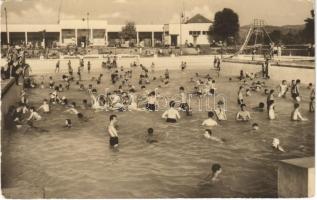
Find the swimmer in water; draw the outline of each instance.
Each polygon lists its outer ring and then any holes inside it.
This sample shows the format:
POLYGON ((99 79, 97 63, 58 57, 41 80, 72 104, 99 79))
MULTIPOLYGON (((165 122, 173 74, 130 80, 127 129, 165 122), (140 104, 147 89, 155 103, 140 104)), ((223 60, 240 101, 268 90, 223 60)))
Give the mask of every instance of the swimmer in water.
POLYGON ((236 118, 237 121, 248 121, 252 118, 251 117, 249 112, 245 110, 246 106, 247 105, 243 104, 239 107, 241 107, 241 111, 238 112, 236 118))
POLYGON ((163 113, 162 118, 166 119, 166 122, 172 123, 176 123, 178 118, 179 120, 180 118, 180 116, 178 111, 173 107, 175 107, 175 103, 176 102, 172 101, 169 103, 170 107, 170 108, 163 113))
POLYGON ((65 126, 63 127, 70 128, 72 127, 72 124, 71 119, 66 119, 65 122, 65 126))
POLYGON ((202 124, 202 126, 206 126, 211 127, 216 126, 219 124, 213 119, 214 115, 214 112, 210 111, 209 113, 208 111, 208 119, 204 120, 202 124))
POLYGON ((63 112, 66 112, 77 115, 78 119, 82 120, 87 121, 87 120, 82 113, 79 112, 75 107, 76 107, 76 103, 74 102, 72 102, 71 105, 71 107, 65 111, 63 112))
POLYGON ((253 123, 252 126, 253 131, 254 130, 258 130, 259 128, 258 124, 257 123, 253 123))
POLYGON ((253 110, 257 112, 264 112, 264 110, 265 104, 262 102, 260 102, 258 106, 259 107, 254 107, 253 110))
POLYGON ((45 114, 51 113, 50 112, 50 107, 48 103, 47 99, 44 99, 43 104, 36 110, 38 111, 42 109, 45 114))
POLYGON ((29 112, 30 110, 30 115, 28 119, 26 120, 29 121, 38 121, 42 119, 42 117, 36 112, 34 107, 30 107, 29 112))
POLYGON ((146 142, 150 144, 159 142, 154 138, 154 132, 153 128, 149 128, 147 131, 148 133, 147 137, 146 142))
POLYGON ((211 130, 212 129, 206 129, 204 135, 203 136, 207 139, 211 140, 221 143, 225 142, 222 140, 222 139, 215 136, 213 136, 213 134, 211 130))
POLYGON ((218 178, 221 173, 222 173, 222 169, 221 165, 216 163, 217 164, 213 164, 211 168, 211 172, 205 179, 205 181, 210 181, 214 182, 219 181, 219 178, 218 178))
POLYGON ((285 151, 281 145, 280 144, 280 140, 277 138, 273 138, 272 147, 274 150, 279 150, 277 151, 285 152, 285 151))
POLYGON ((117 118, 117 116, 115 115, 111 115, 110 118, 110 124, 108 126, 108 132, 110 137, 109 142, 111 147, 113 148, 117 148, 119 144, 118 132, 116 128, 117 118))

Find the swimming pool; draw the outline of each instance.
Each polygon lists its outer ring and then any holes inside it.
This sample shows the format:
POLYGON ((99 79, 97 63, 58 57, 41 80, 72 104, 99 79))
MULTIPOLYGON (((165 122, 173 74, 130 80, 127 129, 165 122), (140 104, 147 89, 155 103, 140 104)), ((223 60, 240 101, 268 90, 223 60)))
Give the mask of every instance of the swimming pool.
MULTIPOLYGON (((220 122, 221 126, 212 129, 215 135, 225 139, 225 143, 221 144, 203 139, 204 128, 199 125, 207 118, 207 112, 198 112, 193 98, 193 116, 189 117, 182 114, 182 119, 175 125, 166 124, 161 118, 162 111, 150 113, 142 112, 128 112, 118 113, 120 145, 119 152, 114 152, 109 148, 106 130, 111 112, 94 112, 90 110, 81 111, 89 118, 89 122, 78 122, 75 116, 62 112, 66 109, 54 104, 51 116, 44 116, 44 120, 39 125, 50 132, 27 131, 23 129, 17 132, 11 132, 3 164, 3 170, 4 174, 3 187, 27 187, 31 186, 42 188, 47 198, 120 198, 211 197, 277 197, 277 161, 283 159, 310 156, 314 156, 314 114, 308 112, 308 102, 309 90, 302 86, 302 91, 304 99, 301 109, 303 115, 308 118, 309 122, 293 122, 289 120, 293 105, 290 96, 286 99, 278 99, 276 104, 277 120, 269 121, 265 112, 261 113, 252 112, 250 108, 254 107, 261 101, 266 102, 266 95, 254 93, 251 97, 246 98, 248 108, 251 112, 252 121, 248 123, 239 123, 234 120, 236 113, 239 109, 236 103, 237 90, 240 83, 236 80, 229 82, 228 78, 233 75, 225 75, 221 78, 216 80, 216 87, 226 96, 228 121, 220 122), (215 163, 220 163, 224 171, 220 175, 220 181, 212 184, 201 184, 202 179, 209 173, 211 165, 215 163), (145 143, 146 129, 153 128, 159 142, 155 144, 149 144, 145 143), (278 137, 287 153, 274 152, 271 147, 273 137, 278 137), (66 129, 62 127, 66 118, 72 118, 74 128, 66 129), (251 131, 251 125, 255 121, 261 128, 257 131, 251 131)), ((197 71, 201 74, 208 73, 206 69, 196 69, 182 73, 178 71, 170 71, 171 82, 166 89, 160 89, 161 95, 170 96, 178 92, 179 85, 185 86, 187 91, 192 89, 193 84, 188 81, 197 71)), ((35 89, 29 91, 31 103, 38 107, 44 98, 48 98, 48 89, 35 89)), ((83 98, 90 98, 81 92, 73 85, 76 89, 61 93, 79 104, 83 98)), ((105 74, 103 84, 97 87, 101 92, 106 87, 111 87, 107 71, 101 71, 99 67, 94 68, 94 76, 101 72, 105 74)), ((266 85, 275 86, 279 83, 271 80, 266 85)), ((160 83, 153 83, 148 88, 154 89, 160 83)), ((163 75, 162 71, 156 72, 156 76, 163 75)), ((134 73, 134 78, 139 73, 134 73)))

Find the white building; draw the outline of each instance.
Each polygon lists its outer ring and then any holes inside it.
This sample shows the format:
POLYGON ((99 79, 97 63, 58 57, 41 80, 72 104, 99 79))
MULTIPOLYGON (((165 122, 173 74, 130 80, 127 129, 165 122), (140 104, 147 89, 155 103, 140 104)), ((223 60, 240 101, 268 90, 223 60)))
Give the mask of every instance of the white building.
MULTIPOLYGON (((86 44, 88 40, 91 46, 111 46, 120 40, 119 33, 121 32, 123 25, 111 25, 105 20, 89 20, 83 19, 81 20, 62 20, 56 24, 8 24, 8 35, 5 24, 1 24, 1 44, 7 44, 7 39, 10 44, 21 44, 22 42, 29 43, 38 43, 50 46, 54 42, 61 46, 65 46, 69 44, 75 44, 79 46, 86 44)), ((199 14, 198 14, 193 17, 184 23, 180 24, 150 25, 145 25, 137 24, 136 27, 137 35, 135 43, 153 47, 158 45, 179 46, 179 44, 192 43, 194 46, 197 45, 209 44, 207 35, 209 28, 212 23, 211 21, 199 14)))

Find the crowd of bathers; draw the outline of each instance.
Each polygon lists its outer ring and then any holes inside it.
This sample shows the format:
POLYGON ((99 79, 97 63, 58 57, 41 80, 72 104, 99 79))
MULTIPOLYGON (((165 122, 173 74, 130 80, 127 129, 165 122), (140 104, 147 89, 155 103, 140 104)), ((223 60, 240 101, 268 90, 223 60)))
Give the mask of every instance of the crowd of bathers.
MULTIPOLYGON (((42 112, 47 118, 51 111, 51 105, 60 105, 64 108, 64 112, 75 115, 81 121, 87 121, 90 119, 85 115, 84 110, 89 109, 99 112, 114 112, 137 111, 154 112, 159 110, 159 105, 158 100, 165 97, 160 95, 160 90, 164 91, 169 86, 170 80, 170 73, 167 68, 160 76, 156 77, 154 61, 150 66, 150 70, 141 64, 131 63, 130 68, 118 68, 108 69, 107 73, 114 89, 107 88, 103 91, 98 91, 97 86, 103 84, 103 75, 101 72, 97 77, 91 76, 88 85, 83 85, 82 74, 84 72, 91 73, 91 64, 89 60, 87 63, 87 71, 82 58, 75 74, 70 59, 67 64, 68 74, 60 74, 60 61, 57 61, 54 72, 61 78, 56 80, 50 75, 47 80, 42 75, 39 81, 34 78, 26 78, 24 84, 24 88, 50 88, 49 93, 43 101, 42 105, 37 108, 29 104, 26 91, 22 90, 20 102, 16 105, 11 107, 6 119, 11 122, 11 127, 21 128, 24 125, 39 129, 34 122, 42 120, 42 112), (90 98, 83 98, 80 103, 73 102, 66 96, 68 91, 73 89, 78 90, 85 96, 90 98), (136 76, 135 67, 140 67, 140 74, 136 76), (138 86, 132 84, 132 79, 137 79, 138 86), (149 90, 150 86, 156 84, 157 87, 153 90, 149 90)), ((302 98, 300 94, 300 80, 293 80, 289 85, 285 79, 278 87, 277 96, 274 89, 270 89, 266 84, 266 80, 261 79, 259 74, 244 72, 242 69, 236 78, 231 78, 227 81, 237 81, 239 85, 237 96, 237 104, 241 109, 236 115, 236 121, 250 121, 252 118, 250 113, 247 109, 247 98, 251 97, 253 93, 259 93, 267 96, 267 102, 259 102, 259 106, 252 109, 257 112, 266 112, 269 120, 276 120, 275 107, 275 97, 282 98, 286 98, 289 91, 291 97, 294 102, 294 108, 291 114, 291 119, 296 121, 301 120, 303 121, 308 120, 302 116, 300 110, 300 106, 302 98)), ((217 94, 216 80, 211 73, 203 74, 196 73, 189 81, 189 90, 182 86, 178 88, 179 93, 176 95, 179 99, 173 98, 167 103, 169 108, 163 112, 162 117, 168 123, 176 123, 181 117, 180 112, 184 112, 187 116, 192 116, 192 107, 189 101, 189 97, 202 98, 206 96, 212 96, 217 94)), ((215 136, 212 131, 213 127, 219 125, 219 122, 227 120, 225 100, 219 100, 214 108, 207 113, 207 119, 203 121, 201 125, 207 128, 203 134, 206 139, 221 143, 225 143, 225 139, 215 136)), ((118 148, 119 142, 118 132, 116 125, 118 119, 117 115, 111 114, 108 129, 110 146, 114 148, 118 148)), ((314 112, 315 91, 311 83, 308 87, 311 91, 311 97, 309 107, 310 112, 314 112)), ((148 131, 147 143, 158 143, 154 135, 154 129, 150 127, 148 131)), ((274 138, 272 144, 273 148, 281 151, 285 151, 281 146, 278 138, 274 138)), ((220 58, 213 67, 218 77, 221 71, 220 64, 220 58)), ((70 118, 66 118, 64 128, 72 128, 73 124, 70 118)), ((180 67, 181 73, 185 73, 187 66, 186 62, 181 62, 180 67)), ((252 123, 253 130, 258 130, 260 126, 256 123, 252 123)))

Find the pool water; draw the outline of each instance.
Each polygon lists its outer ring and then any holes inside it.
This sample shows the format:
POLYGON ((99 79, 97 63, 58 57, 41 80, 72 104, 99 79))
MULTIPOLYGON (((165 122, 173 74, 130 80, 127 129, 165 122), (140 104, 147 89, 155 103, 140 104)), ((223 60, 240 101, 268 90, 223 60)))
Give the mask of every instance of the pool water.
MULTIPOLYGON (((252 121, 245 123, 235 121, 236 113, 239 109, 236 101, 238 88, 240 84, 236 79, 230 82, 225 74, 220 78, 216 78, 216 84, 217 90, 226 96, 228 121, 219 122, 221 126, 213 128, 214 135, 226 140, 224 144, 203 139, 204 127, 199 126, 207 116, 207 111, 198 111, 196 97, 192 98, 193 116, 189 117, 182 113, 179 122, 175 124, 167 124, 161 117, 163 111, 153 112, 116 112, 119 122, 119 151, 114 151, 109 148, 109 137, 106 131, 110 115, 115 112, 95 112, 91 110, 79 110, 89 118, 89 122, 79 122, 76 116, 62 112, 66 109, 59 105, 53 105, 51 114, 47 115, 41 114, 45 119, 36 125, 50 132, 40 132, 24 128, 18 131, 11 131, 5 155, 2 160, 3 170, 3 176, 2 187, 35 187, 40 188, 44 191, 47 198, 150 198, 225 197, 277 197, 277 172, 278 160, 309 156, 314 156, 314 114, 308 111, 309 91, 304 84, 301 89, 304 98, 301 107, 302 115, 308 118, 308 122, 291 122, 290 117, 293 105, 290 95, 285 99, 276 99, 276 110, 277 120, 269 121, 266 112, 262 113, 253 112, 251 108, 257 106, 260 101, 266 102, 266 96, 262 93, 253 93, 251 97, 246 98, 247 107, 251 112, 252 121), (206 184, 201 181, 209 174, 211 166, 214 162, 221 164, 223 171, 218 182, 206 184), (274 137, 278 137, 287 153, 274 152, 271 147, 271 143, 274 137), (151 144, 146 143, 147 128, 154 128, 154 133, 159 143, 151 144), (71 129, 63 128, 65 118, 71 118, 74 124, 71 129), (260 128, 257 132, 251 130, 251 123, 258 123, 260 128)), ((178 70, 170 70, 171 81, 168 86, 159 90, 162 96, 171 96, 178 92, 179 86, 184 86, 190 92, 195 84, 188 81, 196 73, 205 74, 211 71, 201 69, 182 72, 178 70)), ((49 89, 34 89, 28 91, 30 102, 37 107, 41 104, 43 99, 48 97, 49 89)), ((79 87, 73 84, 70 91, 60 93, 79 105, 83 98, 89 99, 88 94, 79 91, 79 87)), ((104 74, 102 85, 98 85, 98 91, 103 91, 107 87, 113 88, 109 79, 109 72, 96 67, 90 76, 96 76, 100 73, 104 74)), ((280 82, 270 80, 266 82, 269 87, 276 87, 280 82)), ((133 73, 136 86, 139 72, 138 68, 133 73)), ((146 87, 153 89, 160 85, 157 81, 146 87)), ((90 83, 88 75, 84 74, 84 85, 90 83)), ((156 71, 155 76, 163 75, 164 71, 156 71)), ((50 74, 56 79, 61 79, 61 75, 50 74)), ((40 81, 40 73, 36 77, 40 81)))

